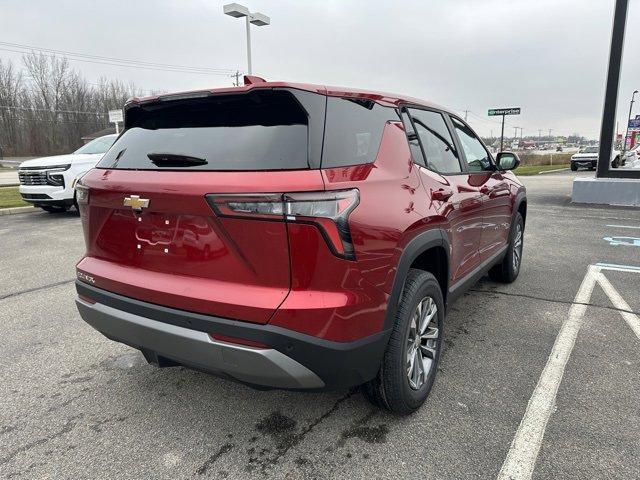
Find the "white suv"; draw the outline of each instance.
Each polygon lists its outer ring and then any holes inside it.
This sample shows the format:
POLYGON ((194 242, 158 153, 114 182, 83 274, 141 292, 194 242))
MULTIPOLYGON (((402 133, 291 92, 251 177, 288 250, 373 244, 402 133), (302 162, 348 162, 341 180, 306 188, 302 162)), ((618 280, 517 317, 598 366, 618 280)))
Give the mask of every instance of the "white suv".
POLYGON ((97 138, 70 154, 39 158, 25 161, 18 168, 20 185, 19 190, 24 201, 31 203, 48 212, 58 212, 65 211, 75 203, 74 189, 76 180, 89 170, 93 168, 115 141, 118 135, 113 134, 97 138))

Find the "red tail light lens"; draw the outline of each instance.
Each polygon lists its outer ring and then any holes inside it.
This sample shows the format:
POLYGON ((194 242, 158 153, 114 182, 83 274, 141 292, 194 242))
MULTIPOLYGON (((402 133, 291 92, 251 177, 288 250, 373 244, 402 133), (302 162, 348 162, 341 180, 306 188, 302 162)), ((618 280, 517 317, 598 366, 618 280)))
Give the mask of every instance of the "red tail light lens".
POLYGON ((206 195, 207 200, 218 216, 226 217, 247 218, 314 224, 319 228, 332 251, 336 255, 346 259, 355 260, 355 255, 348 223, 348 218, 350 214, 357 206, 359 202, 359 193, 357 189, 349 190, 271 194, 206 195))

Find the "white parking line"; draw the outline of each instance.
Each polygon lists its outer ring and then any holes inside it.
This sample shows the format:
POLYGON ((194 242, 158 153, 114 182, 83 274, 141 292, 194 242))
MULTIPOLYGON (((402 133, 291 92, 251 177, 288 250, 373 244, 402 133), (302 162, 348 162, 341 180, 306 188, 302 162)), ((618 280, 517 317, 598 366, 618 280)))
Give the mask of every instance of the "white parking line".
POLYGON ((596 266, 603 270, 610 270, 627 272, 634 273, 640 273, 640 267, 636 266, 624 265, 613 264, 607 263, 597 263, 596 266))
POLYGON ((597 280, 615 307, 619 309, 620 313, 639 339, 640 339, 640 318, 636 315, 630 312, 631 308, 609 281, 602 273, 598 273, 598 277, 597 280))
POLYGON ((606 227, 619 228, 638 229, 640 229, 640 226, 636 226, 620 225, 606 225, 606 227))
POLYGON ((548 420, 554 409, 557 392, 579 331, 584 322, 583 318, 595 284, 599 283, 608 297, 640 340, 640 319, 609 281, 602 273, 602 269, 635 273, 640 273, 640 267, 600 263, 590 266, 575 297, 567 318, 562 325, 546 364, 527 406, 526 411, 512 442, 508 453, 497 478, 501 480, 531 479, 548 420))
POLYGON ((594 266, 590 266, 576 295, 567 317, 561 327, 548 360, 528 404, 526 411, 513 440, 508 453, 497 478, 501 480, 512 479, 527 479, 531 478, 547 424, 555 405, 555 398, 578 333, 583 323, 583 318, 595 284, 601 268, 594 266))

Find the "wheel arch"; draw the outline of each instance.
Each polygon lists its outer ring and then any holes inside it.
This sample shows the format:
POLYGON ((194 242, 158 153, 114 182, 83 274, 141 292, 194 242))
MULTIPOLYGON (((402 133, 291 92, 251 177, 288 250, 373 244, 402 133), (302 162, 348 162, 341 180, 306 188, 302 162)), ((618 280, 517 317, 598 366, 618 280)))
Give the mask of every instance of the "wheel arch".
POLYGON ((516 213, 520 213, 523 219, 523 225, 526 226, 527 206, 527 200, 525 192, 520 192, 517 196, 514 202, 514 207, 512 213, 512 220, 511 224, 513 225, 513 222, 515 218, 516 213))
POLYGON ((404 248, 399 260, 390 296, 388 302, 383 330, 390 329, 393 325, 396 311, 408 273, 410 268, 417 268, 431 272, 436 278, 440 284, 445 305, 449 281, 449 256, 450 248, 446 232, 438 227, 420 233, 411 239, 404 248))

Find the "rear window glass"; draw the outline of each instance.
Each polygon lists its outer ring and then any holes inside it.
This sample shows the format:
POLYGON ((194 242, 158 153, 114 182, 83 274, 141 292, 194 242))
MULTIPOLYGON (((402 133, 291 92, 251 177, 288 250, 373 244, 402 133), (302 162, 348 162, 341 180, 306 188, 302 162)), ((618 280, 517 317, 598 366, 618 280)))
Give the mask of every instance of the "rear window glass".
POLYGON ((127 112, 127 129, 98 164, 98 168, 150 170, 254 171, 261 170, 308 169, 308 119, 307 114, 295 97, 286 91, 259 91, 248 94, 220 96, 179 100, 172 100, 134 107, 127 112))
POLYGON ((351 99, 332 97, 327 98, 327 108, 324 146, 322 158, 322 167, 327 168, 363 164, 375 161, 386 122, 390 120, 399 122, 399 116, 394 109, 382 106, 370 100, 362 99, 351 99))

